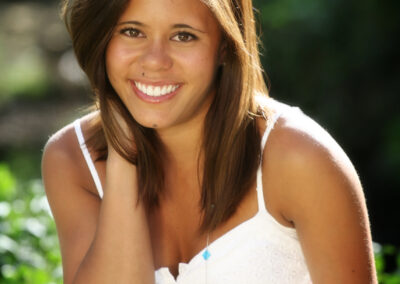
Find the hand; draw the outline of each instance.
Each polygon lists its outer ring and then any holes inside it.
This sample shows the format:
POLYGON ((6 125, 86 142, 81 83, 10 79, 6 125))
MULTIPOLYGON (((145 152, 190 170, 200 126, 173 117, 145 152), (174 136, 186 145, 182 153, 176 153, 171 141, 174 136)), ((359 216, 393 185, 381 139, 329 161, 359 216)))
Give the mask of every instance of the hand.
POLYGON ((133 136, 128 124, 124 118, 116 108, 113 108, 113 116, 112 121, 117 124, 113 126, 115 127, 118 133, 118 137, 112 136, 106 131, 106 137, 108 149, 108 154, 106 164, 106 189, 111 188, 115 191, 130 189, 125 194, 137 196, 137 170, 135 165, 124 157, 129 156, 129 152, 134 142, 133 136), (121 186, 121 177, 124 177, 124 186, 121 186))
POLYGON ((113 118, 114 126, 119 134, 118 137, 112 137, 108 135, 106 130, 106 137, 108 148, 108 160, 116 158, 126 160, 121 152, 125 153, 129 152, 129 150, 132 146, 134 140, 133 135, 125 119, 117 109, 117 108, 113 107, 112 110, 113 118), (125 150, 128 149, 128 151, 125 150))

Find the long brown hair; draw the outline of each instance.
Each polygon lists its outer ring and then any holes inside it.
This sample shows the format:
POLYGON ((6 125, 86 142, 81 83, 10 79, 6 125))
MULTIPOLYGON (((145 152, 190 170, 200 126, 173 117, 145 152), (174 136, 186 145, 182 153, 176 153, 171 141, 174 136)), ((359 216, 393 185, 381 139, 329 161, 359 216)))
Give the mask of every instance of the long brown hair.
MULTIPOLYGON (((204 164, 202 165, 203 177, 201 181, 202 191, 200 206, 204 213, 201 230, 212 230, 225 221, 234 213, 238 205, 254 182, 257 168, 261 159, 260 136, 255 117, 268 114, 255 102, 255 93, 267 95, 267 91, 260 62, 252 3, 251 0, 201 0, 213 13, 222 28, 224 44, 226 45, 225 64, 217 74, 216 94, 205 119, 203 138, 204 164)), ((139 188, 139 198, 150 209, 159 204, 159 198, 164 188, 163 145, 154 129, 143 127, 135 121, 111 86, 106 73, 105 62, 105 52, 115 26, 129 0, 64 0, 63 16, 72 40, 78 62, 88 77, 95 94, 95 104, 100 110, 100 116, 93 121, 87 143, 100 160, 107 157, 107 145, 105 136, 120 154, 129 161, 137 165, 139 188), (135 140, 135 146, 124 136, 111 110, 116 109, 128 123, 135 140)))

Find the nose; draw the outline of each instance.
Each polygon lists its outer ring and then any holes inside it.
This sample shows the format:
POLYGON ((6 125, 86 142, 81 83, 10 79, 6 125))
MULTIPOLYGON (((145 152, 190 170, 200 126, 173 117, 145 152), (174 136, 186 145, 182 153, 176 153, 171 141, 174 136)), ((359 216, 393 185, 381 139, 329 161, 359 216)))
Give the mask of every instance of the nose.
POLYGON ((141 67, 146 71, 163 71, 168 70, 173 66, 173 61, 169 53, 167 45, 161 41, 154 41, 149 43, 140 59, 141 67))

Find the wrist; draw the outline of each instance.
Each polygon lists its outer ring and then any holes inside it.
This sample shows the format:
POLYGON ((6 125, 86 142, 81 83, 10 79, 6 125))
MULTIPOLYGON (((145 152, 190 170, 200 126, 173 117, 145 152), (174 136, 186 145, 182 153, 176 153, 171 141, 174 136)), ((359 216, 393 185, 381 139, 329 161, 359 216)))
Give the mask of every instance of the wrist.
POLYGON ((108 188, 120 188, 117 190, 124 188, 128 189, 130 191, 134 191, 137 187, 137 171, 136 166, 125 159, 114 150, 110 150, 108 155, 106 163, 106 182, 108 188))

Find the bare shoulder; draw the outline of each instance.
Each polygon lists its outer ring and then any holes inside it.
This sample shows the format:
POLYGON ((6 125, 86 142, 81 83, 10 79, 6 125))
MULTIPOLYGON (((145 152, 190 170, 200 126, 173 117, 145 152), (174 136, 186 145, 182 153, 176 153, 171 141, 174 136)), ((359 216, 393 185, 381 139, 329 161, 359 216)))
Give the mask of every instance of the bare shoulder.
POLYGON ((293 221, 295 220, 298 212, 304 212, 303 206, 308 206, 307 202, 302 203, 298 202, 307 198, 315 198, 315 194, 325 194, 329 193, 333 195, 351 195, 355 194, 363 197, 361 184, 357 173, 352 163, 344 151, 331 135, 313 119, 303 113, 298 109, 292 108, 283 111, 269 137, 264 155, 264 159, 267 164, 264 168, 265 175, 277 180, 281 184, 277 187, 282 195, 281 199, 287 201, 282 207, 286 217, 293 221), (273 170, 274 176, 267 172, 273 170))
POLYGON ((284 108, 282 114, 270 134, 263 156, 263 181, 266 203, 268 210, 268 201, 274 201, 269 205, 272 212, 276 212, 280 215, 295 228, 305 256, 314 283, 375 283, 375 277, 371 236, 367 211, 363 190, 357 173, 351 161, 343 150, 329 133, 315 121, 296 108, 284 108))
MULTIPOLYGON (((42 162, 42 176, 47 197, 55 222, 59 239, 62 257, 62 261, 64 276, 64 283, 72 283, 72 279, 89 247, 94 237, 100 208, 100 199, 97 194, 93 193, 94 187, 89 171, 80 148, 73 124, 69 124, 60 130, 51 137, 47 143, 44 150, 42 162)), ((84 129, 90 117, 86 116, 81 119, 82 130, 84 129)))
MULTIPOLYGON (((54 178, 58 178, 58 174, 61 174, 63 179, 79 184, 83 188, 87 189, 91 188, 90 184, 90 180, 87 175, 88 171, 80 147, 73 123, 70 123, 59 130, 51 136, 44 147, 42 161, 42 173, 44 181, 54 178)), ((81 118, 81 127, 84 134, 89 122, 93 116, 92 113, 81 118)))
POLYGON ((67 173, 71 173, 75 172, 73 164, 74 165, 79 158, 79 146, 76 135, 74 129, 73 124, 68 124, 51 136, 47 142, 44 148, 42 160, 42 170, 45 175, 44 179, 50 175, 52 171, 57 168, 61 168, 67 173))

